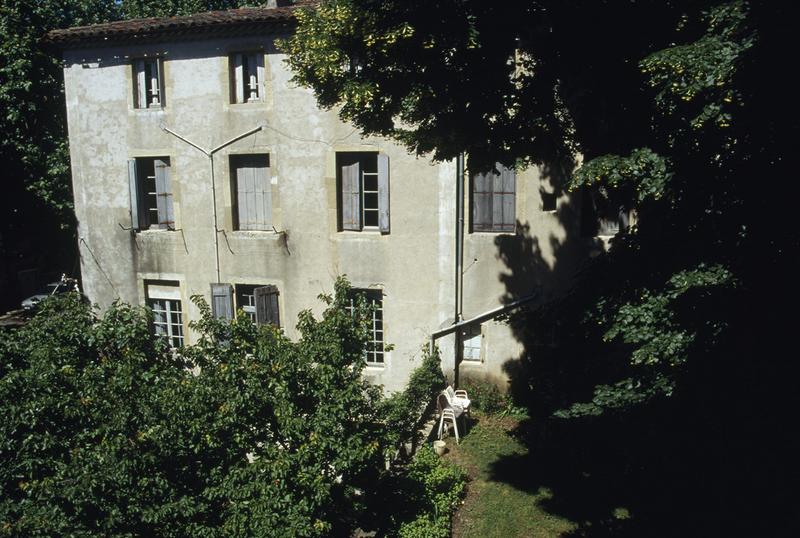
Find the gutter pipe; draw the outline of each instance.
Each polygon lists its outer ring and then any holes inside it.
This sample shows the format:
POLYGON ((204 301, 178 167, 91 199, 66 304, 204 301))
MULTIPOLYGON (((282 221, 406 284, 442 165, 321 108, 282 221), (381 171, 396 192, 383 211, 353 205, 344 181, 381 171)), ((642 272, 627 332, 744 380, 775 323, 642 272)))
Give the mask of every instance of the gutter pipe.
POLYGON ((221 277, 218 233, 219 235, 216 195, 215 171, 213 158, 215 153, 233 143, 263 129, 267 125, 263 123, 256 127, 238 135, 219 145, 212 149, 207 150, 167 127, 163 124, 159 125, 162 130, 172 135, 206 155, 209 159, 212 194, 212 204, 214 240, 214 244, 216 268, 216 282, 219 284, 221 277))
MULTIPOLYGON (((430 335, 429 348, 431 355, 434 351, 436 340, 443 336, 456 332, 460 333, 460 329, 475 323, 479 323, 490 319, 520 307, 539 297, 539 294, 532 294, 514 301, 508 304, 490 310, 466 320, 459 321, 450 326, 435 331, 430 335)), ((456 360, 454 372, 454 380, 458 379, 459 364, 456 360)))

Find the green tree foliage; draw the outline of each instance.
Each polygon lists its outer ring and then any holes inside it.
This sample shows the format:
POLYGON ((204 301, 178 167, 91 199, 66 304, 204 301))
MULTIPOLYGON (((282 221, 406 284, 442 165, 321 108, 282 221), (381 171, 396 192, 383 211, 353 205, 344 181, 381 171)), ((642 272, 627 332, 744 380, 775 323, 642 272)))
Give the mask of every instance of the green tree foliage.
MULTIPOLYGON (((393 137, 415 152, 441 160, 466 152, 473 172, 500 161, 507 165, 535 163, 561 187, 636 212, 635 225, 615 238, 609 253, 592 258, 575 275, 570 293, 511 317, 510 325, 529 353, 509 368, 514 392, 527 395, 533 418, 554 417, 530 441, 549 444, 552 468, 529 480, 549 480, 564 510, 580 510, 569 492, 587 485, 589 476, 613 476, 624 485, 625 493, 597 492, 585 520, 604 526, 597 498, 622 499, 639 518, 625 524, 636 535, 719 533, 724 514, 766 511, 769 526, 790 525, 792 507, 776 492, 790 488, 779 468, 797 446, 785 428, 797 406, 791 361, 785 360, 794 326, 800 263, 791 155, 800 131, 792 93, 785 81, 787 51, 795 49, 790 23, 799 15, 794 5, 759 1, 541 1, 537 2, 328 0, 301 15, 298 31, 285 45, 296 81, 312 88, 322 106, 337 107, 341 117, 368 133, 393 137), (681 515, 708 501, 708 510, 689 523, 681 515), (745 492, 759 491, 758 502, 745 492)), ((573 269, 568 259, 586 248, 587 240, 565 221, 565 238, 532 236, 527 223, 518 223, 515 237, 497 237, 498 254, 508 265, 509 299, 518 297, 517 274, 543 286, 573 269), (556 265, 542 258, 538 243, 550 241, 556 265)), ((730 531, 760 533, 757 517, 735 518, 730 531)), ((575 216, 574 204, 558 215, 575 216)))
POLYGON ((347 309, 348 284, 338 281, 335 296, 322 298, 327 307, 318 319, 306 310, 299 317, 300 340, 292 343, 273 327, 256 327, 244 315, 229 323, 214 320, 207 305, 199 301, 203 317, 195 326, 201 336, 197 345, 174 351, 150 335, 151 314, 145 309, 116 303, 100 319, 76 297, 46 301, 41 312, 22 330, 0 334, 0 398, 3 419, 0 429, 0 535, 197 536, 323 536, 346 528, 358 511, 363 493, 373 487, 390 447, 379 404, 382 392, 362 379, 369 309, 360 304, 355 319, 347 309))
MULTIPOLYGON (((368 133, 392 137, 418 153, 446 160, 466 151, 475 170, 499 160, 508 165, 525 162, 569 172, 578 153, 584 160, 561 186, 571 190, 583 190, 637 212, 638 224, 625 236, 617 238, 611 258, 584 272, 583 285, 593 284, 582 307, 569 303, 585 342, 591 333, 618 350, 624 347, 632 369, 643 374, 632 384, 625 378, 623 386, 647 387, 648 394, 670 394, 692 350, 711 350, 734 321, 732 311, 710 311, 678 312, 684 295, 727 294, 737 287, 754 291, 761 276, 742 252, 761 257, 767 244, 775 245, 768 263, 795 262, 776 255, 798 245, 797 236, 778 225, 765 234, 763 227, 766 212, 783 221, 781 204, 758 190, 756 179, 779 167, 793 124, 784 119, 774 101, 757 86, 786 32, 779 33, 782 13, 755 2, 553 2, 411 1, 329 0, 300 14, 298 32, 284 44, 297 82, 312 87, 322 107, 338 106, 340 116, 368 133), (607 282, 597 287, 597 274, 607 282), (680 246, 680 254, 665 245, 680 246)), ((552 335, 554 321, 553 315, 540 321, 552 335)), ((603 388, 608 402, 616 385, 603 388)), ((599 399, 592 412, 601 412, 599 399)))

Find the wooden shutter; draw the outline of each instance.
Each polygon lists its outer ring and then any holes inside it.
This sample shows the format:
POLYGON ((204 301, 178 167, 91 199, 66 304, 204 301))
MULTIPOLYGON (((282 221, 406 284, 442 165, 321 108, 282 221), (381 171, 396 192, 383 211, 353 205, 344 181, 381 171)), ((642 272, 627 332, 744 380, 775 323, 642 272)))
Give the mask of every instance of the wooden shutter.
POLYGON ((498 163, 497 167, 501 172, 499 176, 501 188, 500 195, 495 191, 494 199, 501 198, 501 216, 495 215, 494 220, 494 226, 497 231, 515 231, 515 197, 516 185, 515 170, 504 167, 498 163))
POLYGON ((128 170, 129 188, 130 202, 129 206, 131 223, 131 228, 135 230, 140 230, 139 219, 139 210, 137 168, 135 159, 128 159, 128 170))
POLYGON ((243 63, 243 55, 239 53, 233 56, 234 77, 233 91, 234 103, 243 103, 245 100, 244 96, 243 63))
POLYGON ((254 295, 256 310, 256 324, 271 324, 280 328, 280 318, 278 300, 279 291, 275 285, 259 287, 254 289, 254 295))
POLYGON ((378 154, 377 158, 378 178, 378 188, 379 222, 380 232, 387 235, 390 231, 390 208, 389 179, 389 159, 388 155, 382 154, 378 154))
POLYGON ((493 175, 491 171, 485 174, 474 174, 472 194, 473 198, 472 227, 474 231, 492 231, 492 181, 493 175))
POLYGON ((357 162, 351 165, 341 167, 341 188, 342 210, 342 229, 360 231, 362 227, 361 222, 360 193, 360 164, 357 162))
POLYGON ((174 217, 171 181, 169 170, 169 164, 163 160, 156 158, 154 164, 156 184, 157 202, 158 224, 160 228, 174 229, 174 217))
POLYGON ((272 225, 272 192, 270 179, 269 158, 266 154, 239 158, 235 167, 236 179, 238 225, 238 230, 270 230, 272 225))
POLYGON ((136 89, 136 108, 147 108, 148 104, 147 95, 146 73, 145 62, 144 60, 134 60, 134 71, 136 79, 135 81, 136 89))
POLYGON ((217 319, 222 319, 229 320, 233 318, 233 292, 231 284, 211 284, 211 304, 213 316, 217 319))

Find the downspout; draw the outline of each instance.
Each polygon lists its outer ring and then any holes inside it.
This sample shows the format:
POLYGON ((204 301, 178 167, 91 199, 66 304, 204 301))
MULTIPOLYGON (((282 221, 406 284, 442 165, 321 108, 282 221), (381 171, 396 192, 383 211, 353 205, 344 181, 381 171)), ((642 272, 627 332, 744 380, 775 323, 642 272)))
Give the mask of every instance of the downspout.
POLYGON ((220 283, 221 279, 219 246, 218 233, 219 235, 217 206, 216 199, 216 189, 214 159, 214 154, 225 147, 239 140, 257 132, 263 129, 267 125, 263 123, 258 126, 232 138, 212 149, 207 150, 168 128, 162 124, 161 129, 205 154, 209 159, 210 173, 212 193, 213 236, 213 241, 215 253, 216 282, 220 283))
MULTIPOLYGON (((456 159, 456 222, 455 245, 455 302, 454 323, 456 324, 462 321, 463 313, 463 254, 464 232, 464 156, 462 152, 456 159)), ((461 342, 462 336, 460 331, 455 331, 454 365, 454 385, 459 387, 459 365, 461 361, 463 352, 461 342)))

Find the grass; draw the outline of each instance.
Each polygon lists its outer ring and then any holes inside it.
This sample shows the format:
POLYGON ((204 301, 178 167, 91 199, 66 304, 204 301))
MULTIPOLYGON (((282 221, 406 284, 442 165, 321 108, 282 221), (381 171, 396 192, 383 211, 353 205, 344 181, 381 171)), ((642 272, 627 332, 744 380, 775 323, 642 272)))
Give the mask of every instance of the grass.
POLYGON ((472 421, 474 425, 458 446, 452 436, 447 439, 448 451, 445 457, 458 464, 468 472, 470 479, 464 503, 455 516, 453 522, 453 538, 523 537, 527 538, 560 536, 575 530, 577 526, 574 522, 552 514, 543 509, 541 504, 547 502, 553 495, 545 488, 539 488, 536 492, 523 491, 510 484, 493 478, 493 464, 502 458, 527 456, 528 449, 508 434, 519 424, 515 418, 476 414, 472 421))

